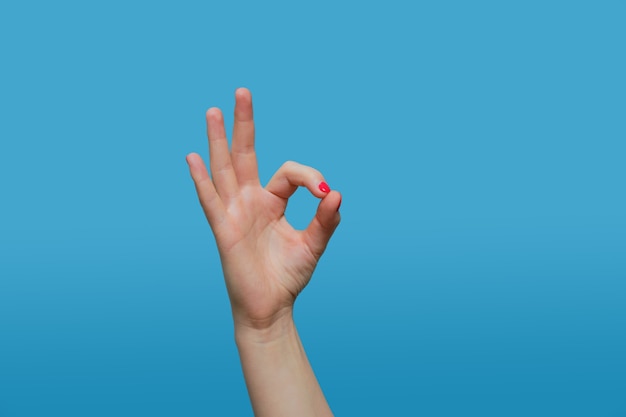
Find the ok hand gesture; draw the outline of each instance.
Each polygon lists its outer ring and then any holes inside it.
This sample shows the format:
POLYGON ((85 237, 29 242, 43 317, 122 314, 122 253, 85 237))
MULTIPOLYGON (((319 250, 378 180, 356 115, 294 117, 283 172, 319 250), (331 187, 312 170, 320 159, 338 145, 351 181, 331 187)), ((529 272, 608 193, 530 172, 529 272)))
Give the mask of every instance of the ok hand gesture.
POLYGON ((240 88, 235 93, 236 101, 232 145, 230 151, 225 131, 222 113, 218 108, 210 108, 206 113, 210 159, 210 175, 201 157, 194 153, 188 155, 187 160, 200 202, 216 239, 236 326, 243 326, 255 329, 267 328, 285 315, 290 315, 296 298, 310 280, 317 263, 340 220, 339 208, 341 201, 340 193, 330 190, 321 173, 310 167, 287 161, 274 175, 265 187, 260 185, 254 143, 255 137, 251 94, 247 89, 240 88), (304 231, 295 230, 287 221, 284 214, 289 197, 301 186, 306 188, 315 196, 321 199, 316 214, 304 231))

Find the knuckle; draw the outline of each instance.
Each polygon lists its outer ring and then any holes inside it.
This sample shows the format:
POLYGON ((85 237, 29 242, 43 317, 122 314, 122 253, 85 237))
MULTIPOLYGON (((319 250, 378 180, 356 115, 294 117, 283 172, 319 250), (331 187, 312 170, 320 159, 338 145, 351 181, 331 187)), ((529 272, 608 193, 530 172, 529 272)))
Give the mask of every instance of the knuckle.
POLYGON ((281 170, 285 171, 288 173, 300 173, 301 175, 312 176, 323 178, 322 174, 317 170, 307 165, 304 165, 294 161, 288 160, 281 165, 281 170))
POLYGON ((287 160, 289 161, 284 162, 281 168, 287 171, 291 171, 297 168, 299 166, 301 165, 296 162, 291 160, 287 160))

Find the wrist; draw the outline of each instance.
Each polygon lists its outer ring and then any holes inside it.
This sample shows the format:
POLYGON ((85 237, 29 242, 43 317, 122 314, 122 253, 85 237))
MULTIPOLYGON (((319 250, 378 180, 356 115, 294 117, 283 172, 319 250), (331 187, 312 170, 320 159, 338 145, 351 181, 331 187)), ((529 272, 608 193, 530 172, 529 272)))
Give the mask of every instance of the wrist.
POLYGON ((289 336, 296 333, 292 306, 283 310, 269 318, 261 320, 252 320, 248 318, 240 318, 234 315, 235 338, 238 345, 245 343, 263 344, 267 343, 271 343, 289 336))

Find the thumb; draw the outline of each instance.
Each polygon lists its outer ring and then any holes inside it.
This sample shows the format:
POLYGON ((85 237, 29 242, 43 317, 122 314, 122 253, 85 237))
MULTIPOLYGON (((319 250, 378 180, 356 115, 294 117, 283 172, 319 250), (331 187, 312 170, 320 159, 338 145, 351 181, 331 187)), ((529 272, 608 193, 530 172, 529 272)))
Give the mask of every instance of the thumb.
POLYGON ((319 259, 323 253, 329 241, 340 221, 341 217, 339 211, 339 207, 341 203, 342 197, 340 193, 336 191, 331 191, 322 199, 319 205, 315 216, 307 227, 303 232, 303 236, 306 243, 309 247, 314 255, 319 259))

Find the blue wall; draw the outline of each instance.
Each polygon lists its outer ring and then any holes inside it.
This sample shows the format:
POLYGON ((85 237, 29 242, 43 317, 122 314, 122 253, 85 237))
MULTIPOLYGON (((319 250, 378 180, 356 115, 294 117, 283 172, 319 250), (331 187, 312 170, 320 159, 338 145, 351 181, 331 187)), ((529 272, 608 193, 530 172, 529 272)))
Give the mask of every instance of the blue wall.
MULTIPOLYGON (((254 94, 261 176, 265 182, 285 159, 295 160, 321 169, 331 186, 343 192, 343 220, 312 281, 297 303, 296 320, 311 361, 337 416, 626 416, 626 198, 624 193, 626 142, 626 6, 621 1, 435 2, 398 1, 222 2, 2 2, 0 17, 0 416, 251 416, 234 342, 229 308, 215 245, 196 199, 184 158, 192 150, 207 155, 203 112, 210 106, 222 106, 231 125, 234 88, 246 85, 254 94)), ((315 209, 315 200, 298 191, 286 214, 298 226, 304 226, 315 209)))

